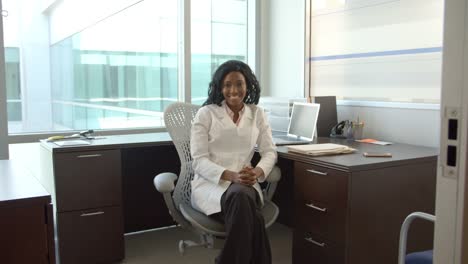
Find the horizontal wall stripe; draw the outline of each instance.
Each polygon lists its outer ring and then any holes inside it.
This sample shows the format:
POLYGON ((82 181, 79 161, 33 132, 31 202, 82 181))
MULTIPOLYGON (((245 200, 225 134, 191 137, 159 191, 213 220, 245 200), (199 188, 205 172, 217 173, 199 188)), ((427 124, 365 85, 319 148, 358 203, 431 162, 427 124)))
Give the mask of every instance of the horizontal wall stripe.
POLYGON ((373 57, 390 56, 401 55, 416 54, 429 53, 442 52, 442 47, 431 47, 427 48, 408 49, 402 50, 394 50, 374 52, 362 53, 345 54, 337 55, 324 56, 310 57, 310 61, 317 61, 336 60, 341 59, 360 58, 373 57))

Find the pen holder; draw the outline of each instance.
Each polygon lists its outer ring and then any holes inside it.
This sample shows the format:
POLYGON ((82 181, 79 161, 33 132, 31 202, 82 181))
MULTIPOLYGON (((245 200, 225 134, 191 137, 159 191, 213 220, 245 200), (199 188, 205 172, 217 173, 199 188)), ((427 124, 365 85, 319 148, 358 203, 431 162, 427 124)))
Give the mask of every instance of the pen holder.
POLYGON ((351 122, 353 121, 349 122, 345 125, 345 134, 347 139, 350 140, 362 139, 362 136, 364 124, 363 122, 351 122))

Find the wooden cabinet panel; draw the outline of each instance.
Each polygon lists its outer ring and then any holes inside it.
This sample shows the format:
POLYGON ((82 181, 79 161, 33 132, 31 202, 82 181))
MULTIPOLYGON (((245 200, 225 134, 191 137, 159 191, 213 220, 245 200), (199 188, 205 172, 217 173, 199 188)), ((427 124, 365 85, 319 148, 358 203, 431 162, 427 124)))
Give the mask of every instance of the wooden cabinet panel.
POLYGON ((36 206, 18 207, 3 208, 0 211, 0 226, 1 228, 0 237, 1 242, 0 259, 2 263, 49 263, 48 258, 48 247, 45 205, 37 205, 36 206))
MULTIPOLYGON (((349 243, 349 252, 348 259, 350 263, 371 264, 379 256, 379 264, 392 264, 397 263, 400 227, 405 218, 412 212, 419 211, 434 214, 436 178, 436 162, 431 163, 421 163, 409 164, 376 170, 369 170, 353 173, 353 179, 350 192, 350 204, 351 208, 349 222, 349 236, 352 242, 349 243)), ((427 250, 433 248, 433 223, 419 219, 413 222, 409 231, 407 246, 407 252, 427 250)))
POLYGON ((111 263, 124 258, 124 246, 122 208, 120 207, 106 207, 89 210, 62 213, 58 213, 57 217, 58 221, 58 234, 60 238, 59 242, 60 256, 60 263, 67 264, 80 264, 85 263, 89 264, 98 263, 111 263))
POLYGON ((58 153, 54 154, 54 164, 55 184, 57 212, 62 212, 109 206, 121 205, 122 193, 121 170, 121 159, 119 150, 101 150, 99 151, 90 151, 63 153, 58 153))
POLYGON ((31 264, 29 263, 55 264, 54 239, 54 225, 50 203, 51 199, 50 195, 28 170, 24 169, 24 164, 15 161, 7 160, 0 160, 0 263, 31 264))
POLYGON ((172 144, 167 146, 149 147, 142 147, 122 149, 122 158, 124 161, 122 166, 124 214, 125 224, 124 229, 126 233, 173 225, 175 223, 170 215, 161 193, 156 190, 153 183, 153 179, 158 173, 167 172, 172 172, 178 174, 180 170, 180 162, 175 148, 172 144))

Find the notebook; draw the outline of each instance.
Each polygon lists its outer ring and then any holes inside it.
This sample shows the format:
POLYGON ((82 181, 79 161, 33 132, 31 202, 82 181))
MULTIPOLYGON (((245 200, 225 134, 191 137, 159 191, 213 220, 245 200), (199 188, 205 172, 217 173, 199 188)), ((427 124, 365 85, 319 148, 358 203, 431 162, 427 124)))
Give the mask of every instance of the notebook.
POLYGON ((314 135, 316 132, 316 127, 320 106, 319 104, 294 102, 292 110, 291 117, 289 122, 287 134, 279 135, 273 135, 273 142, 278 146, 283 145, 309 144, 313 141, 314 135))

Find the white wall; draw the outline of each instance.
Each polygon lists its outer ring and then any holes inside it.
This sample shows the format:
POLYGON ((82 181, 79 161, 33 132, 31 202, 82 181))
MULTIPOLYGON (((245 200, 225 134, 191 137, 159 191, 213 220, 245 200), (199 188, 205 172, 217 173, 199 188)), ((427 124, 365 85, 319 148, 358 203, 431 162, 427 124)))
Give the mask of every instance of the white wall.
POLYGON ((260 79, 263 89, 262 96, 289 97, 304 97, 304 46, 305 0, 262 0, 261 4, 262 12, 262 29, 261 33, 262 39, 261 58, 261 75, 260 79))
POLYGON ((337 109, 338 111, 338 120, 356 120, 359 116, 359 120, 364 122, 363 138, 372 138, 384 141, 394 142, 434 147, 439 147, 440 129, 440 111, 437 109, 418 109, 396 108, 377 107, 357 106, 339 105, 337 109))

